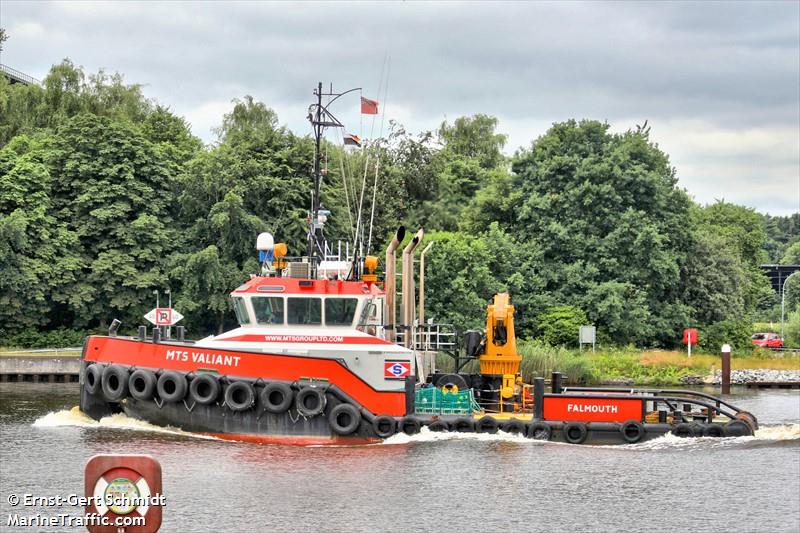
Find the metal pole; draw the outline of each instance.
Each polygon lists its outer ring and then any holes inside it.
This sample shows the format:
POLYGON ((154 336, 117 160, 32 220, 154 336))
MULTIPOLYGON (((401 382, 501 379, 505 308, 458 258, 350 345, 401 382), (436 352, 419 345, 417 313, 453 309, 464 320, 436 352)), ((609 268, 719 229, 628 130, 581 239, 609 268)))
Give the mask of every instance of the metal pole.
MULTIPOLYGON (((171 289, 167 288, 165 292, 168 294, 168 308, 172 310, 171 297, 171 289)), ((169 339, 171 338, 171 324, 167 326, 166 331, 166 338, 169 339)))
POLYGON ((784 327, 785 305, 785 293, 786 285, 789 279, 796 274, 800 273, 800 271, 795 271, 784 279, 781 292, 782 296, 781 301, 781 340, 785 339, 784 338, 784 327))
POLYGON ((731 346, 728 344, 724 344, 721 349, 722 354, 722 373, 721 380, 722 394, 730 394, 730 381, 731 367, 730 363, 731 355, 731 346))

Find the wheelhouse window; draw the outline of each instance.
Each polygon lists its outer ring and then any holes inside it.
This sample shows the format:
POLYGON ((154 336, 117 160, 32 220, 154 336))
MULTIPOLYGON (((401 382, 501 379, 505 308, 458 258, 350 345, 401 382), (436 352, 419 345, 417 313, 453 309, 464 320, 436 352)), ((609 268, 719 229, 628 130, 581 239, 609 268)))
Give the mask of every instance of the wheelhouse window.
POLYGON ((358 298, 325 298, 325 323, 329 326, 348 326, 352 325, 358 303, 358 298))
POLYGON ((252 299, 252 303, 257 323, 261 325, 284 324, 284 299, 281 297, 254 297, 252 299))
POLYGON ((237 320, 240 325, 246 325, 250 323, 250 319, 247 310, 246 305, 243 298, 239 297, 232 297, 232 303, 233 307, 237 320))
POLYGON ((321 325, 321 300, 318 298, 293 298, 289 297, 287 305, 288 317, 288 324, 293 325, 321 325))

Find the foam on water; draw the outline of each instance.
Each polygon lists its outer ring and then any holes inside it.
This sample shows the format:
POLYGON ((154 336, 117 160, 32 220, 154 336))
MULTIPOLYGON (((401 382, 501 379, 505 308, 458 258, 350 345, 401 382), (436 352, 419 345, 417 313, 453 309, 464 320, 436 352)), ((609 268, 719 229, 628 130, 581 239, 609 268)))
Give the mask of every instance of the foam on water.
POLYGON ((543 444, 543 442, 530 439, 520 435, 515 435, 499 431, 495 434, 481 433, 439 432, 430 431, 427 427, 423 426, 418 434, 412 435, 407 435, 404 433, 399 433, 383 441, 381 445, 393 445, 415 443, 434 442, 454 440, 462 440, 512 442, 530 444, 530 443, 543 444))
POLYGON ((51 412, 37 419, 32 425, 40 428, 63 427, 77 427, 104 428, 151 432, 205 439, 218 440, 210 436, 188 432, 172 427, 163 427, 154 425, 142 420, 131 418, 122 412, 103 418, 98 421, 91 418, 81 411, 80 407, 76 406, 69 410, 63 410, 56 412, 51 412))

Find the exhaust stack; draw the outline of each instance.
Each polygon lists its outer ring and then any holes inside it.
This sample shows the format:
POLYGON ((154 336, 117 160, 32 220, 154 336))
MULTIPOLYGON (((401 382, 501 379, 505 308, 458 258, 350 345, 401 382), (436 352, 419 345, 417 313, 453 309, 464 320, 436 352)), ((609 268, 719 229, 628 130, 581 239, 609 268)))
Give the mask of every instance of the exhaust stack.
POLYGON ((405 227, 401 225, 387 248, 385 257, 384 290, 386 295, 385 302, 385 310, 384 314, 387 330, 388 340, 392 342, 396 341, 396 277, 395 273, 396 269, 396 251, 405 236, 405 227))
POLYGON ((421 227, 403 251, 402 293, 402 302, 404 338, 404 346, 407 348, 413 348, 413 326, 415 294, 414 284, 413 253, 424 237, 424 232, 421 227))

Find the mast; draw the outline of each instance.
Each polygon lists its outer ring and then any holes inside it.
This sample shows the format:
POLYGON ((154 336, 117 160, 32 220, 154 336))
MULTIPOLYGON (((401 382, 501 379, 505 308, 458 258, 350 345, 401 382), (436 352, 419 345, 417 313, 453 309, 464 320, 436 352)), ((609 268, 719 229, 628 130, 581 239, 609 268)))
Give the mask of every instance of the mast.
POLYGON ((309 220, 308 244, 309 272, 311 278, 317 278, 317 269, 325 254, 325 239, 323 231, 328 212, 322 210, 322 205, 320 200, 322 175, 321 168, 321 144, 325 128, 330 127, 343 128, 343 124, 328 110, 329 106, 340 97, 348 93, 361 90, 361 88, 356 88, 340 93, 333 93, 332 86, 329 93, 323 92, 322 82, 319 82, 314 92, 316 103, 312 104, 309 110, 308 118, 312 125, 314 135, 315 147, 313 171, 313 187, 309 220), (332 97, 324 107, 322 103, 323 96, 332 97))

